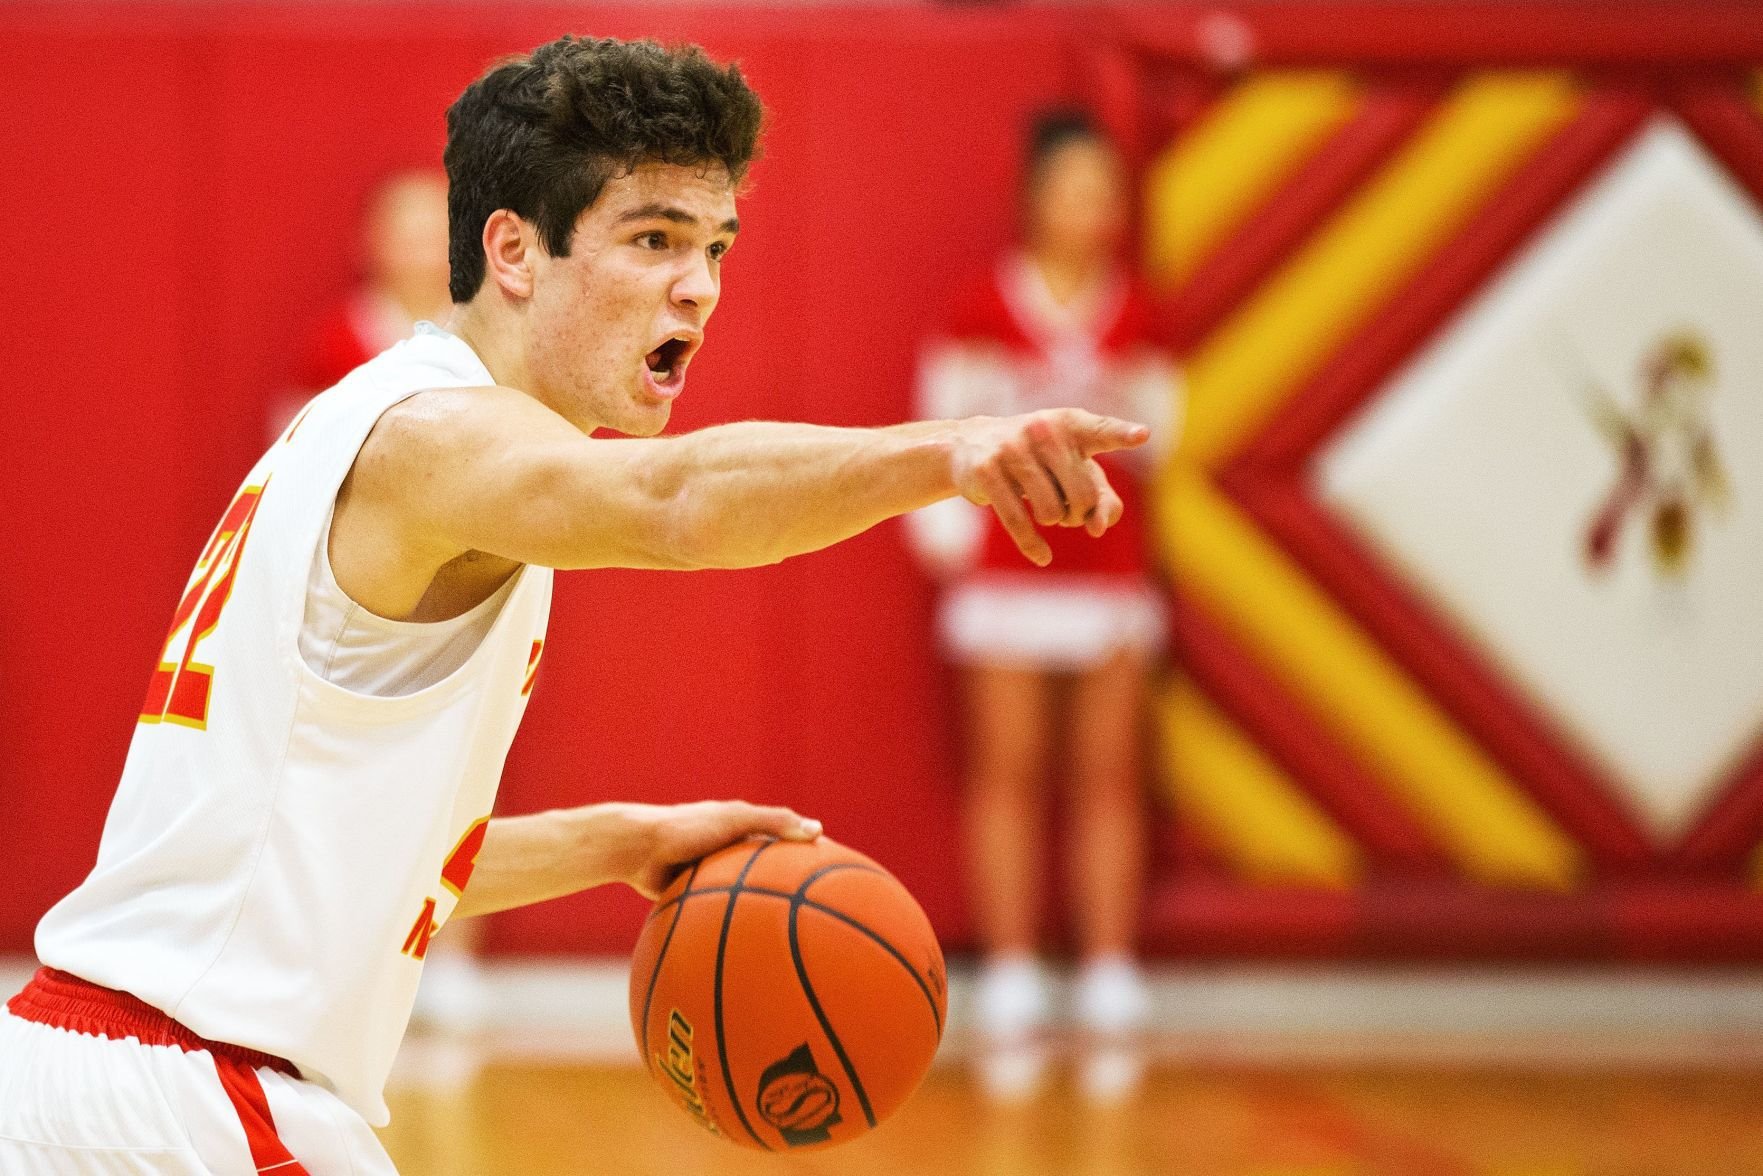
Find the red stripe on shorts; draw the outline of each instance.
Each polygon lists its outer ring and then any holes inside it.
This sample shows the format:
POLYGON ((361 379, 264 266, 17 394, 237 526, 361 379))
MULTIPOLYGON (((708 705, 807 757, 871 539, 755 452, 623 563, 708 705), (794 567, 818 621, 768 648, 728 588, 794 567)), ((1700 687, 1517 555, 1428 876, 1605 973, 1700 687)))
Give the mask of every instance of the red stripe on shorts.
POLYGON ((253 1163, 258 1173, 274 1172, 279 1176, 307 1176, 306 1169, 292 1156, 277 1134, 264 1090, 255 1069, 218 1055, 215 1059, 216 1070, 245 1132, 253 1163))
POLYGON ((25 988, 6 1003, 7 1011, 22 1020, 72 1032, 114 1040, 135 1039, 144 1045, 176 1047, 187 1052, 209 1052, 220 1082, 240 1119, 256 1170, 283 1176, 309 1176, 305 1168, 293 1157, 277 1135, 257 1068, 269 1068, 290 1076, 298 1074, 292 1063, 273 1055, 203 1038, 161 1011, 127 993, 109 989, 50 968, 41 968, 25 988))

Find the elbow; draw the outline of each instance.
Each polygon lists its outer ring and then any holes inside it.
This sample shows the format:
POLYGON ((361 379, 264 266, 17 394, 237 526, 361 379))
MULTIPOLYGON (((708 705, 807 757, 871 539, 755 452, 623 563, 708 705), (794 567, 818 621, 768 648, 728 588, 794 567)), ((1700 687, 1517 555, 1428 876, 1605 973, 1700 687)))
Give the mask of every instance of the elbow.
POLYGON ((674 485, 652 488, 653 511, 648 556, 664 569, 688 571, 731 567, 728 538, 723 523, 692 494, 688 483, 682 482, 674 485))
POLYGON ((693 571, 720 568, 728 566, 721 557, 713 529, 699 519, 685 518, 670 518, 659 528, 660 540, 653 554, 659 564, 669 570, 693 571))
POLYGON ((656 530, 660 540, 656 554, 666 568, 681 570, 737 570, 777 564, 798 551, 774 524, 760 518, 745 518, 742 511, 732 511, 701 493, 695 495, 688 486, 682 486, 668 496, 660 513, 662 521, 656 530))
POLYGON ((757 541, 753 528, 744 527, 740 523, 684 502, 673 504, 659 530, 664 539, 655 555, 665 567, 675 570, 736 570, 776 564, 789 556, 788 550, 771 550, 757 541))

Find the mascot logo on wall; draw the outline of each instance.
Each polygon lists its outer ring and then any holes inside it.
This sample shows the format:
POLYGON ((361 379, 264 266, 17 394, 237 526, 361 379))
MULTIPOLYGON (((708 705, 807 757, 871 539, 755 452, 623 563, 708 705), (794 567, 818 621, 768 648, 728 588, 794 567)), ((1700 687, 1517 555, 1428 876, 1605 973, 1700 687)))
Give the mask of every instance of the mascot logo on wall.
POLYGON ((1607 571, 1613 562, 1619 534, 1632 516, 1644 520, 1655 565, 1664 573, 1681 573, 1691 553, 1698 514, 1704 509, 1723 514, 1729 501, 1729 483, 1715 443, 1710 407, 1715 375, 1708 342, 1697 332, 1686 330, 1671 333, 1645 353, 1639 368, 1640 400, 1634 412, 1625 412, 1603 388, 1591 383, 1588 390, 1594 422, 1616 450, 1618 475, 1586 528, 1584 543, 1587 564, 1596 571, 1607 571))
POLYGON ((1763 340, 1763 211, 1678 122, 1660 115, 1415 354, 1375 400, 1334 434, 1314 465, 1315 492, 1522 699, 1548 717, 1662 848, 1689 834, 1763 733, 1763 627, 1756 624, 1756 584, 1763 580, 1763 531, 1730 519, 1763 489, 1763 340))

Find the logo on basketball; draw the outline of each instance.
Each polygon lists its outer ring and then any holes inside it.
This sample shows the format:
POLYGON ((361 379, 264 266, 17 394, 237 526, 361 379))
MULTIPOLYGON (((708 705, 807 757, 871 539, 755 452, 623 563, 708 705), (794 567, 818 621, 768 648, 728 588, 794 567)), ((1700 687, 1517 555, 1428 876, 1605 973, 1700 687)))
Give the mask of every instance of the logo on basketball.
POLYGON ((757 1101, 761 1116, 779 1131, 791 1147, 826 1142, 830 1137, 830 1128, 840 1123, 838 1090, 831 1081, 819 1072, 808 1045, 804 1043, 785 1058, 769 1066, 761 1076, 757 1101))
POLYGON ((692 1045, 693 1029, 691 1023, 675 1008, 670 1013, 668 1025, 667 1053, 665 1058, 656 1053, 654 1060, 666 1078, 678 1088, 683 1106, 699 1123, 713 1134, 722 1134, 697 1088, 697 1072, 692 1045))

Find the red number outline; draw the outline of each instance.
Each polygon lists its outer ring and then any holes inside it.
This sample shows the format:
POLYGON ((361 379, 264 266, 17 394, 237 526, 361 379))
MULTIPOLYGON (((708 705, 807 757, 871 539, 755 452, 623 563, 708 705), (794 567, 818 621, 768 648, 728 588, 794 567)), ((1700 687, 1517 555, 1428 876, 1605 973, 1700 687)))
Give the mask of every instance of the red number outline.
POLYGON ((165 722, 206 730, 214 667, 194 660, 197 645, 215 630, 233 589, 235 577, 266 482, 262 485, 244 487, 230 504, 196 564, 192 580, 178 606, 159 661, 153 671, 138 722, 150 724, 165 722), (181 656, 172 662, 173 649, 188 624, 181 656))

